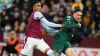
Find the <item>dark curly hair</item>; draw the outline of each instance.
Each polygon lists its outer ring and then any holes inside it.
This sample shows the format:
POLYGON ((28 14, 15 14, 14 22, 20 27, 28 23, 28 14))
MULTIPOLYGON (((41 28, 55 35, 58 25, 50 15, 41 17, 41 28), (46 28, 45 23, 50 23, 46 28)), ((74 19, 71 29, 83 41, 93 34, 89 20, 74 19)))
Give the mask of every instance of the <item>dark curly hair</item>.
POLYGON ((75 7, 74 11, 71 12, 75 13, 78 12, 82 12, 82 11, 79 7, 75 7))
POLYGON ((32 4, 33 7, 36 3, 40 3, 40 1, 39 0, 35 0, 32 4))

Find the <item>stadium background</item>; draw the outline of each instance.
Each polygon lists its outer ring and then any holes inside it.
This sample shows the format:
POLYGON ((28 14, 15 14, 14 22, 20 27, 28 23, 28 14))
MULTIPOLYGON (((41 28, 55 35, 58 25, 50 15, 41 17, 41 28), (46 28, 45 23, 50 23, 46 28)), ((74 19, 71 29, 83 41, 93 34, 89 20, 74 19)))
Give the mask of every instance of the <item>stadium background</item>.
MULTIPOLYGON (((100 0, 40 0, 42 4, 42 7, 41 11, 43 14, 47 19, 48 20, 55 23, 63 23, 63 21, 64 17, 68 14, 71 14, 71 11, 75 10, 74 9, 74 7, 79 6, 81 10, 83 10, 82 22, 81 25, 82 23, 82 28, 78 30, 76 30, 76 33, 74 37, 71 41, 73 47, 76 47, 74 48, 77 55, 75 56, 100 56, 100 37, 99 39, 100 35, 100 0)), ((32 2, 35 0, 0 0, 0 50, 2 49, 2 45, 5 45, 2 43, 5 43, 9 38, 9 33, 12 29, 13 30, 17 33, 17 37, 21 40, 19 40, 19 44, 21 44, 22 46, 24 37, 25 30, 27 26, 28 21, 30 14, 32 11, 32 2)), ((45 41, 51 46, 54 40, 53 35, 52 37, 53 33, 49 33, 47 34, 43 29, 44 33, 42 33, 47 35, 45 36, 44 37, 45 41)), ((36 51, 34 56, 44 56, 46 55, 36 50, 34 51, 36 51)))

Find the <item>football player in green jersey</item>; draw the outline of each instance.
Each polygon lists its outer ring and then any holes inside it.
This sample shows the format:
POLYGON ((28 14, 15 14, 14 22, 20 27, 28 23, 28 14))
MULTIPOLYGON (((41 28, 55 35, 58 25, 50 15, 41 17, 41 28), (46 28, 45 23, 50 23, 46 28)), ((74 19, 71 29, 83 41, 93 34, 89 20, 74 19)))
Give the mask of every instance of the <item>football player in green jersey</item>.
POLYGON ((63 29, 55 34, 55 39, 56 39, 53 45, 53 49, 55 52, 55 56, 60 56, 63 51, 66 55, 71 56, 75 56, 74 51, 71 46, 70 41, 71 37, 73 37, 73 33, 76 28, 80 28, 81 27, 80 20, 81 22, 82 12, 77 6, 76 9, 73 11, 72 15, 67 15, 64 20, 64 25, 65 25, 64 29, 63 29))

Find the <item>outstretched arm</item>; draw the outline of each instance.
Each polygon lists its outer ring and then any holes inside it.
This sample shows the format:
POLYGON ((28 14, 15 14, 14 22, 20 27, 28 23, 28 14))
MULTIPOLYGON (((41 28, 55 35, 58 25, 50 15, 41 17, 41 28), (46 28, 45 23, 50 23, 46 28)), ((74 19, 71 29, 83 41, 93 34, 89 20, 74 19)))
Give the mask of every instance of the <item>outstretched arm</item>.
POLYGON ((60 24, 56 24, 52 22, 50 22, 47 20, 46 19, 41 13, 37 11, 36 13, 35 11, 34 18, 34 19, 39 20, 46 25, 50 27, 62 27, 62 25, 60 24))
POLYGON ((71 23, 67 21, 66 23, 65 21, 65 28, 78 28, 80 26, 77 24, 71 24, 71 23))
POLYGON ((51 33, 51 32, 54 33, 58 32, 60 30, 52 29, 54 28, 49 28, 48 26, 43 23, 42 24, 42 28, 48 32, 51 33))

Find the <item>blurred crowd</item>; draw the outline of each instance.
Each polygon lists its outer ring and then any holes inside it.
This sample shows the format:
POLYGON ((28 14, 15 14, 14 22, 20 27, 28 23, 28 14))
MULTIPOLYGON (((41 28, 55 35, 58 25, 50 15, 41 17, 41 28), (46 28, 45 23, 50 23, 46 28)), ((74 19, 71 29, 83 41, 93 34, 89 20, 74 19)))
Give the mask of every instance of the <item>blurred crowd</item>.
MULTIPOLYGON (((78 6, 83 11, 82 22, 82 27, 81 29, 76 31, 78 33, 75 35, 81 37, 79 38, 88 37, 94 37, 96 38, 100 36, 100 0, 40 0, 42 4, 42 8, 41 11, 46 18, 48 20, 55 23, 63 23, 64 17, 69 14, 71 14, 71 13, 74 9, 74 8, 78 6)), ((13 30, 18 33, 25 33, 25 29, 26 29, 29 17, 32 12, 32 2, 35 0, 14 0, 12 4, 12 7, 8 8, 6 7, 8 6, 4 6, 4 8, 2 12, 0 14, 0 30, 3 32, 8 32, 12 30, 13 30)))

